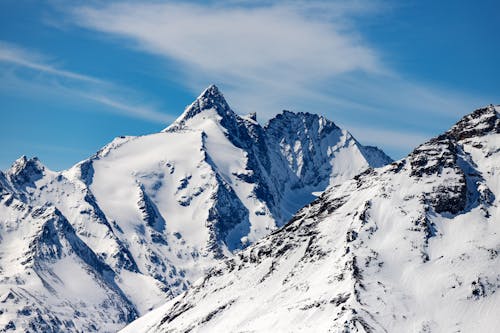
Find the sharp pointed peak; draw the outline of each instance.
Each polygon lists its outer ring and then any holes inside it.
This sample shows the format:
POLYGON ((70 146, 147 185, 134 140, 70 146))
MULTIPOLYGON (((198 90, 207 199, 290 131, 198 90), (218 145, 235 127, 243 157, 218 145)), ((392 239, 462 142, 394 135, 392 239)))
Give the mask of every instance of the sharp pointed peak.
POLYGON ((215 84, 211 84, 205 89, 202 92, 196 99, 187 109, 192 109, 198 107, 202 109, 209 107, 215 107, 219 106, 225 109, 229 109, 227 102, 224 97, 224 96, 220 90, 215 84))
POLYGON ((180 117, 173 123, 164 130, 164 132, 172 131, 183 128, 188 120, 205 111, 213 110, 220 116, 224 118, 236 116, 234 112, 230 107, 219 89, 215 84, 211 84, 197 97, 195 101, 188 106, 180 117))
POLYGON ((223 97, 223 95, 220 90, 215 84, 212 84, 205 88, 198 98, 209 97, 223 97))

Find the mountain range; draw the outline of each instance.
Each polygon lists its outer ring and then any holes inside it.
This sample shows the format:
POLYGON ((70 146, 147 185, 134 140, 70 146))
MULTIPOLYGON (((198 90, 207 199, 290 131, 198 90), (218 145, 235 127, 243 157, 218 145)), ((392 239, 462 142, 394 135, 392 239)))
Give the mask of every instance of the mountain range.
MULTIPOLYGON (((280 282, 269 296, 278 295, 289 286, 299 286, 293 277, 303 279, 302 267, 308 267, 309 272, 323 262, 334 249, 344 244, 327 242, 343 233, 348 224, 352 230, 350 250, 328 268, 335 272, 340 265, 351 265, 338 288, 346 295, 354 293, 352 270, 368 257, 356 253, 369 245, 357 245, 366 237, 350 220, 373 214, 378 201, 365 199, 369 194, 382 196, 381 184, 383 175, 403 175, 413 162, 423 174, 419 179, 424 184, 435 154, 431 145, 406 163, 400 161, 384 169, 377 169, 393 161, 376 147, 363 146, 350 134, 322 116, 284 111, 261 126, 254 115, 240 116, 232 110, 217 87, 211 85, 193 102, 176 121, 159 133, 136 137, 124 136, 115 139, 89 158, 64 171, 51 171, 36 158, 20 157, 8 170, 0 173, 0 331, 61 332, 115 332, 138 317, 172 299, 167 305, 173 314, 162 321, 161 327, 183 330, 198 324, 199 316, 204 316, 204 326, 224 319, 223 313, 251 303, 240 294, 244 289, 226 289, 226 282, 236 288, 253 287, 257 278, 266 284, 277 279, 277 272, 286 269, 290 274, 288 286, 280 282), (194 306, 204 292, 210 294, 206 301, 218 302, 228 290, 235 293, 218 310, 211 305, 205 308, 213 315, 200 313, 201 306, 194 306), (347 214, 347 206, 353 208, 342 223, 310 223, 316 214, 347 214), (308 241, 308 258, 300 264, 296 257, 308 241), (327 238, 320 229, 329 227, 339 224, 327 238), (231 267, 214 269, 220 262, 231 267), (267 269, 267 279, 260 273, 267 269), (427 164, 420 159, 429 156, 427 164), (360 173, 356 181, 348 181, 360 173)), ((477 188, 469 184, 468 172, 477 172, 473 162, 455 162, 454 156, 465 152, 450 151, 450 172, 456 172, 456 201, 472 207, 474 201, 462 195, 462 181, 490 205, 480 212, 493 215, 493 193, 488 189, 490 176, 478 172, 472 179, 482 182, 477 188)), ((419 260, 434 261, 429 244, 424 246, 417 242, 419 236, 439 233, 440 222, 432 220, 433 210, 420 214, 422 207, 405 207, 408 216, 421 215, 415 227, 424 231, 409 233, 419 247, 419 260)), ((446 205, 439 193, 448 193, 450 184, 444 182, 442 191, 426 200, 446 205)), ((491 276, 477 277, 477 282, 490 288, 488 283, 496 283, 491 276)), ((262 310, 277 305, 268 315, 284 307, 277 298, 262 310)), ((455 147, 455 141, 443 141, 442 148, 455 147)), ((310 303, 319 311, 324 303, 310 303)), ((311 302, 323 302, 320 298, 311 296, 311 302)), ((421 199, 416 194, 407 204, 421 199)), ((323 271, 317 271, 317 279, 323 278, 323 271)), ((372 266, 383 260, 374 258, 372 266)), ((366 221, 366 229, 374 224, 366 221)), ((396 185, 387 180, 387 187, 396 185)))
POLYGON ((464 117, 446 132, 418 146, 407 157, 379 168, 370 168, 341 183, 331 185, 319 197, 296 213, 284 226, 220 263, 192 285, 190 289, 128 326, 123 332, 414 332, 498 332, 500 299, 500 108, 489 105, 464 117))

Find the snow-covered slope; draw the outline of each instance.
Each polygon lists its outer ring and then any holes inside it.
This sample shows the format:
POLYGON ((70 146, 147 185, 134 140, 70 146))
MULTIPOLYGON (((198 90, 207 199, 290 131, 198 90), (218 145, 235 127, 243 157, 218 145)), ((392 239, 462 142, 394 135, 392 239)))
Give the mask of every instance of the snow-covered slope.
POLYGON ((382 168, 370 169, 343 183, 331 186, 322 196, 302 209, 282 228, 215 267, 187 291, 155 311, 132 323, 123 332, 334 332, 497 332, 500 324, 500 235, 500 108, 489 106, 466 116, 447 132, 418 147, 407 157, 382 168))
POLYGON ((273 119, 264 127, 258 124, 253 114, 242 118, 232 111, 217 87, 211 85, 185 111, 176 121, 162 132, 139 137, 119 137, 88 159, 63 172, 51 172, 37 159, 20 158, 6 173, 0 173, 0 303, 0 329, 7 328, 22 331, 115 331, 136 317, 154 308, 179 294, 221 259, 233 256, 232 252, 257 241, 285 223, 300 207, 314 199, 313 192, 319 192, 372 166, 389 163, 390 159, 381 151, 362 146, 348 133, 322 117, 310 114, 285 112, 273 119))
POLYGON ((44 206, 31 207, 23 203, 11 195, 2 196, 0 208, 0 216, 8 216, 7 220, 2 220, 0 249, 1 253, 1 262, 0 304, 1 309, 0 326, 7 331, 34 332, 90 331, 98 329, 105 331, 116 329, 117 325, 135 318, 138 314, 134 306, 122 292, 115 281, 117 277, 114 271, 99 259, 93 251, 75 234, 75 230, 57 208, 44 206))

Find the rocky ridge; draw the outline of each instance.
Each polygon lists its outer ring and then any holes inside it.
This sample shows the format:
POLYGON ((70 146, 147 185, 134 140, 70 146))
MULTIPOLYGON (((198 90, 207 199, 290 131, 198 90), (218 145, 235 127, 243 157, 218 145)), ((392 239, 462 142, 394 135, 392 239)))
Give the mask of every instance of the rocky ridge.
POLYGON ((0 173, 0 257, 0 330, 43 332, 114 332, 132 320, 184 291, 213 265, 275 230, 289 219, 295 211, 314 198, 311 192, 322 192, 329 184, 338 182, 370 167, 391 161, 381 150, 369 156, 363 153, 365 148, 349 134, 321 116, 303 113, 285 112, 265 126, 258 124, 255 116, 241 117, 232 111, 217 87, 211 85, 188 107, 178 120, 162 132, 139 137, 118 137, 91 157, 62 172, 50 171, 38 159, 22 157, 8 170, 0 173))
POLYGON ((419 146, 405 158, 380 168, 367 170, 340 184, 330 186, 319 198, 299 211, 286 225, 215 267, 187 291, 153 312, 129 325, 123 332, 182 332, 196 330, 243 332, 285 331, 290 332, 316 331, 327 332, 469 332, 474 331, 495 332, 499 323, 495 310, 500 304, 500 259, 499 255, 500 213, 500 116, 498 107, 488 106, 466 116, 445 133, 419 146))

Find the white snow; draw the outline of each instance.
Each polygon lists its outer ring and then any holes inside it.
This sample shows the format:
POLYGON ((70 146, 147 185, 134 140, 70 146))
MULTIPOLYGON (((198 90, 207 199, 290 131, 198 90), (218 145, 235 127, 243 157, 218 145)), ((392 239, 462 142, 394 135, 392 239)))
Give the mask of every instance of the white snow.
POLYGON ((457 139, 448 147, 450 137, 433 140, 421 146, 407 158, 331 187, 314 204, 304 207, 292 222, 279 231, 259 241, 217 266, 185 293, 158 310, 135 321, 122 332, 274 332, 497 332, 500 321, 497 310, 500 306, 500 181, 500 120, 497 113, 492 130, 483 118, 467 123, 475 129, 487 129, 489 133, 480 133, 470 137, 457 135, 457 139))
MULTIPOLYGON (((7 298, 6 308, 0 319, 0 329, 12 321, 20 331, 32 324, 42 331, 59 321, 63 331, 87 331, 114 332, 136 316, 141 315, 180 294, 224 257, 233 257, 232 251, 256 242, 282 225, 302 206, 312 200, 330 184, 337 184, 372 166, 372 160, 363 154, 363 147, 349 135, 324 118, 309 114, 287 112, 269 128, 260 126, 252 117, 240 117, 231 111, 216 87, 211 86, 170 126, 160 133, 136 137, 118 137, 93 156, 62 172, 51 172, 36 159, 20 158, 11 170, 0 175, 0 297, 7 298), (43 228, 51 225, 53 218, 56 222, 49 233, 43 228), (41 217, 34 214, 39 208, 44 212, 41 217), (18 314, 25 307, 30 314, 18 314)), ((384 160, 383 152, 375 152, 374 157, 384 160)), ((274 287, 269 284, 270 298, 274 287)), ((256 316, 249 307, 249 316, 256 316)))

